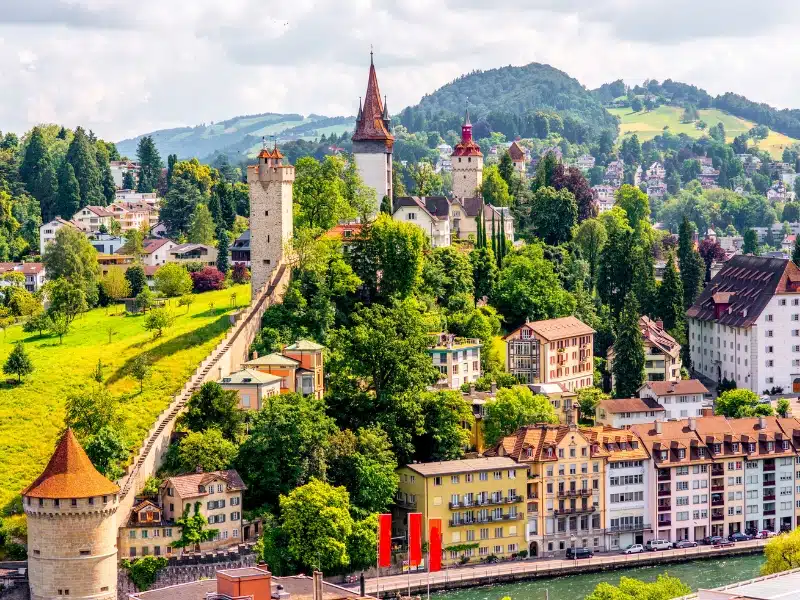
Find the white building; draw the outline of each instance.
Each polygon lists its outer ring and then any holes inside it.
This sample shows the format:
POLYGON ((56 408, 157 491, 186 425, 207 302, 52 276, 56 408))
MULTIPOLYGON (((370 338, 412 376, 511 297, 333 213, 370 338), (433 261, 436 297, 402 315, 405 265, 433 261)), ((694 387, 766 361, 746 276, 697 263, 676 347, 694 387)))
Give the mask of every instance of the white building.
POLYGON ((706 287, 687 313, 689 329, 689 342, 693 368, 716 383, 725 378, 735 381, 738 387, 749 389, 757 393, 777 386, 788 392, 800 393, 800 269, 789 260, 740 255, 732 257, 706 287))
POLYGON ((122 189, 123 185, 123 179, 126 172, 132 171, 134 182, 138 182, 138 176, 140 168, 140 164, 132 161, 122 160, 124 161, 110 161, 109 165, 116 189, 122 189))
POLYGON ((700 416, 704 414, 703 409, 711 408, 711 403, 704 397, 708 392, 707 388, 698 380, 664 381, 648 381, 639 390, 640 398, 654 401, 665 410, 664 418, 668 419, 675 418, 683 418, 700 416))
POLYGON ((89 205, 82 208, 74 215, 72 220, 78 224, 80 228, 87 232, 94 233, 99 232, 102 226, 108 229, 115 214, 105 207, 89 205))
POLYGON ((598 209, 600 214, 612 209, 614 205, 616 188, 610 185, 595 185, 591 188, 594 196, 598 203, 598 209))
POLYGON ((115 236, 108 234, 98 233, 90 236, 89 240, 92 246, 101 254, 114 254, 125 244, 126 240, 123 236, 115 236))
POLYGON ((491 230, 492 218, 494 217, 496 232, 499 236, 501 232, 501 220, 502 222, 503 232, 508 240, 513 244, 515 239, 514 218, 509 207, 496 207, 492 205, 485 204, 484 218, 487 228, 487 239, 491 234, 491 230))
POLYGON ((177 247, 177 243, 167 238, 148 239, 143 241, 143 252, 142 261, 144 265, 156 267, 165 264, 170 261, 172 257, 170 251, 177 247))
POLYGON ((608 399, 600 401, 595 410, 595 423, 610 426, 617 428, 624 428, 634 424, 647 423, 665 419, 665 409, 650 397, 640 398, 608 399))
POLYGON ((40 235, 40 254, 44 254, 45 248, 47 244, 55 239, 56 233, 62 226, 68 226, 78 228, 78 226, 74 223, 58 217, 41 225, 39 229, 40 235))
POLYGON ((46 279, 46 273, 44 265, 39 262, 33 262, 29 263, 0 263, 0 287, 12 285, 10 281, 1 279, 4 274, 14 272, 23 274, 25 278, 24 285, 25 289, 30 292, 35 292, 41 289, 45 283, 46 279))
POLYGON ((393 215, 394 220, 410 223, 419 227, 423 230, 430 241, 432 247, 450 246, 450 204, 447 198, 443 196, 427 197, 408 196, 395 199, 395 209, 393 215))
POLYGON ((595 159, 592 155, 588 154, 584 154, 577 158, 576 164, 578 168, 584 171, 591 169, 595 166, 595 159))
MULTIPOLYGON (((639 325, 643 340, 645 353, 645 376, 647 381, 680 381, 681 371, 682 364, 680 356, 681 347, 673 337, 666 332, 662 320, 653 320, 645 315, 639 318, 639 325)), ((614 356, 614 350, 612 346, 607 353, 608 370, 612 371, 614 356)), ((612 386, 616 384, 612 376, 612 386)))
POLYGON ((665 179, 666 175, 666 170, 660 162, 654 162, 649 167, 646 172, 646 176, 648 180, 652 179, 661 180, 665 179))
POLYGON ((115 194, 115 203, 145 203, 155 207, 158 201, 158 195, 154 192, 148 193, 129 191, 131 190, 118 190, 115 194))

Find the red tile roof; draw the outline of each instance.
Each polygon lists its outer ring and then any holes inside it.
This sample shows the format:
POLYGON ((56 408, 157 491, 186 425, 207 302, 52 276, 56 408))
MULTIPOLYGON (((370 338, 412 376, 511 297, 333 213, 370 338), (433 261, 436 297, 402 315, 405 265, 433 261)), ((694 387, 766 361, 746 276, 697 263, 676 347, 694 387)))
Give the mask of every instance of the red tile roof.
POLYGON ((360 108, 352 141, 384 141, 390 144, 394 141, 393 135, 389 132, 384 118, 389 116, 385 114, 385 108, 381 97, 374 65, 371 60, 367 88, 363 104, 360 108))
POLYGON ((200 491, 200 486, 206 486, 212 482, 221 481, 225 481, 228 491, 245 490, 246 486, 236 470, 222 470, 224 471, 203 472, 171 477, 164 482, 162 486, 171 484, 175 489, 178 496, 183 499, 207 495, 208 491, 200 491))
POLYGON ((508 151, 512 161, 516 162, 520 162, 525 160, 525 152, 517 142, 514 140, 508 149, 508 151))
POLYGON ((708 389, 697 379, 692 379, 688 380, 681 380, 677 382, 663 381, 650 381, 645 383, 643 387, 649 387, 658 396, 696 394, 704 394, 708 393, 708 389))
POLYGON ((83 498, 115 494, 119 492, 119 487, 97 471, 75 437, 70 428, 63 435, 57 446, 55 451, 44 471, 36 480, 23 490, 22 495, 34 498, 50 498, 54 499, 83 498))
POLYGON ((469 117, 468 111, 466 111, 464 124, 462 126, 462 137, 461 142, 457 143, 451 156, 457 157, 470 156, 482 156, 482 153, 478 144, 472 139, 472 126, 469 117))
POLYGON ((614 414, 632 412, 663 412, 666 410, 652 398, 635 398, 613 399, 603 400, 599 402, 598 407, 602 408, 608 412, 614 414))

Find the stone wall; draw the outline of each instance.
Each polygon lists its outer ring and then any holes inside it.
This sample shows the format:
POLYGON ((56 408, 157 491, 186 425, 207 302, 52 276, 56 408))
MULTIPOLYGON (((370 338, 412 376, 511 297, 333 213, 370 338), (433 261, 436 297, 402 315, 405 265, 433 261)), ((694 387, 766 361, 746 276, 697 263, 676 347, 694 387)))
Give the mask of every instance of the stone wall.
MULTIPOLYGON (((167 567, 158 572, 155 584, 148 589, 158 589, 170 586, 197 581, 201 579, 214 579, 218 570, 255 566, 257 562, 257 556, 248 545, 248 547, 240 547, 240 551, 228 553, 210 553, 199 555, 189 555, 181 557, 172 557, 167 567)), ((128 600, 128 595, 138 591, 129 576, 125 569, 120 568, 118 572, 117 591, 117 600, 128 600)))
POLYGON ((121 487, 118 522, 125 523, 133 506, 134 498, 149 476, 154 474, 161 465, 167 450, 177 417, 185 410, 185 406, 194 391, 207 381, 214 381, 240 368, 241 364, 247 360, 250 345, 260 329, 262 316, 267 307, 282 299, 290 277, 290 269, 282 263, 272 277, 248 308, 238 314, 234 325, 225 337, 203 361, 171 403, 157 418, 133 462, 120 482, 121 487))

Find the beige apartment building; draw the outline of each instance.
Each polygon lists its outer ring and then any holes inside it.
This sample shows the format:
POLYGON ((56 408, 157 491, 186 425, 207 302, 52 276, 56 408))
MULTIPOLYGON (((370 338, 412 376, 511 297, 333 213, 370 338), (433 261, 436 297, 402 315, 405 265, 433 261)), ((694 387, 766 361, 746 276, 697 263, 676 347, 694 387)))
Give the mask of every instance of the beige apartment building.
POLYGON ((552 383, 560 385, 564 390, 575 391, 593 385, 593 340, 594 330, 573 316, 534 322, 527 322, 504 337, 507 345, 507 370, 525 383, 552 383))

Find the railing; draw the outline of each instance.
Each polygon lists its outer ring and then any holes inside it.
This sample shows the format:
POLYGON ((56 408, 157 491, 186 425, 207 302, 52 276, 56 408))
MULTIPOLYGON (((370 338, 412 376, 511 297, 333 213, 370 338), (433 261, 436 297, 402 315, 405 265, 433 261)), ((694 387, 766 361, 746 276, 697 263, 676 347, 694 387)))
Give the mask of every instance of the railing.
POLYGON ((670 496, 671 494, 671 490, 658 490, 658 495, 659 497, 670 496))
POLYGON ((669 504, 659 504, 658 507, 658 512, 663 512, 671 510, 671 504, 667 503, 669 504))
POLYGON ((538 493, 534 493, 529 493, 527 497, 530 500, 535 500, 539 498, 538 493))
POLYGON ((579 507, 567 509, 558 509, 554 510, 554 515, 568 515, 584 513, 592 513, 596 511, 598 507, 592 506, 590 507, 579 507))
POLYGON ((763 513, 764 515, 771 516, 776 514, 776 512, 773 508, 772 510, 764 510, 763 513))
POLYGON ((712 500, 711 503, 712 506, 724 506, 724 499, 719 499, 715 500, 712 500))
POLYGON ((724 520, 724 515, 720 514, 712 514, 711 516, 711 520, 714 521, 720 521, 724 520))
POLYGON ((627 524, 625 525, 613 526, 606 529, 606 533, 613 533, 635 531, 645 531, 652 530, 652 526, 649 524, 627 524))
POLYGON ((711 488, 712 491, 723 491, 724 489, 724 485, 712 485, 711 488))
POLYGON ((579 490, 560 490, 556 493, 558 497, 588 497, 592 495, 592 490, 586 489, 579 490))
POLYGON ((772 494, 764 494, 763 496, 763 500, 775 500, 776 496, 773 492, 772 494))
POLYGON ((775 469, 775 464, 767 464, 766 461, 763 465, 763 471, 774 471, 775 469))
POLYGON ((670 526, 671 524, 671 519, 669 518, 665 518, 667 519, 662 519, 658 521, 658 527, 663 527, 670 526))
POLYGON ((507 504, 519 502, 522 502, 526 499, 522 496, 518 495, 517 496, 507 497, 502 497, 494 499, 490 497, 483 499, 478 499, 471 501, 462 500, 458 502, 448 502, 449 509, 468 508, 479 507, 492 505, 507 504))
POLYGON ((719 467, 716 466, 712 466, 712 468, 711 473, 712 477, 724 476, 724 467, 717 468, 719 467))
POLYGON ((670 472, 664 473, 660 473, 659 471, 658 476, 658 481, 667 481, 671 479, 671 474, 670 472))
POLYGON ((395 499, 395 505, 400 508, 414 509, 417 507, 417 503, 414 499, 414 501, 402 499, 395 499))

